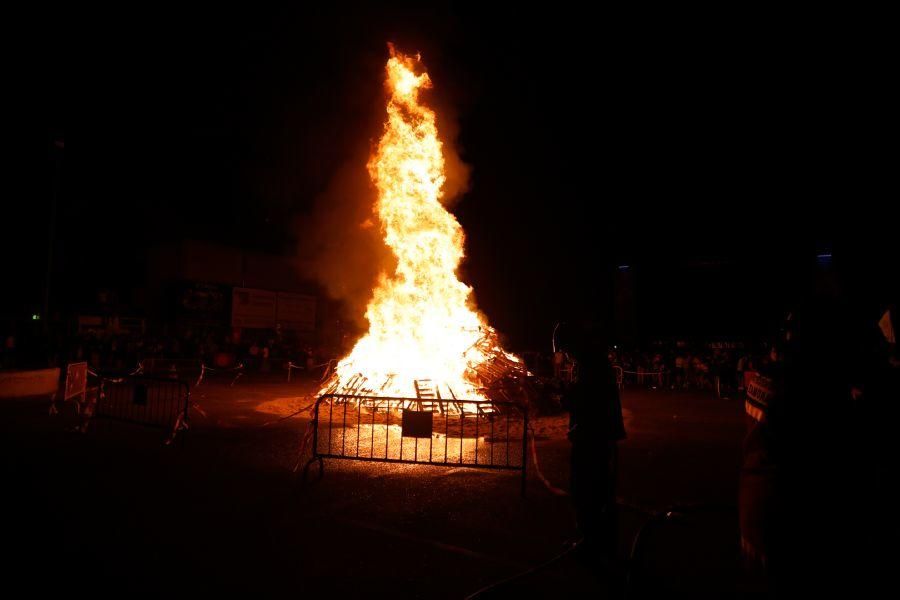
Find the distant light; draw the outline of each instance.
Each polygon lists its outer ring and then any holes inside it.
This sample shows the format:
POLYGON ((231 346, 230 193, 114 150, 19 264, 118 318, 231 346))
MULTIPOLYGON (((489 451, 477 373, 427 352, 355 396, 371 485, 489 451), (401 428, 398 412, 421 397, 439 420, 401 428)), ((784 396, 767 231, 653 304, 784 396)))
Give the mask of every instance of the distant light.
POLYGON ((616 268, 621 271, 626 271, 630 269, 630 265, 620 265, 616 268))
POLYGON ((819 254, 818 253, 817 258, 821 260, 827 260, 832 258, 832 254, 830 253, 822 253, 824 254, 819 254))
POLYGON ((37 321, 41 318, 39 314, 32 314, 32 320, 37 321))

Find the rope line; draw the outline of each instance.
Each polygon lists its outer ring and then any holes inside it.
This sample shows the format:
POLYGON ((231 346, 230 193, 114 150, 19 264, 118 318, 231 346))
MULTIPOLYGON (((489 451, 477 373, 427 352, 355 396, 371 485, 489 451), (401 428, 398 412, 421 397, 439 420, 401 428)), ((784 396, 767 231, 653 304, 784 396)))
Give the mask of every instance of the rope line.
POLYGON ((207 367, 205 364, 201 363, 201 372, 196 382, 194 387, 198 387, 204 378, 206 371, 215 372, 225 372, 230 373, 237 372, 236 376, 229 385, 233 387, 234 383, 243 375, 244 364, 240 363, 236 366, 231 368, 215 368, 207 367))
POLYGON ((303 407, 285 416, 272 420, 266 422, 258 427, 266 427, 273 424, 279 423, 286 420, 294 417, 300 414, 305 411, 309 411, 315 404, 315 401, 313 403, 303 407))
POLYGON ((568 492, 553 485, 544 475, 541 470, 536 449, 536 440, 533 427, 529 424, 528 428, 531 438, 532 461, 539 479, 546 488, 553 494, 559 496, 569 496, 568 492))

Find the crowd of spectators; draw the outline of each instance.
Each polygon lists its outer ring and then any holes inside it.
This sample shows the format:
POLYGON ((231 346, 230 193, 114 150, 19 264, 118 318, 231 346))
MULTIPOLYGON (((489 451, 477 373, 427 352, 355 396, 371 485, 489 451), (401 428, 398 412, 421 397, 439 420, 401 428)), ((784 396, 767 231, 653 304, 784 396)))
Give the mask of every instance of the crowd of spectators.
MULTIPOLYGON (((742 342, 716 342, 692 343, 681 341, 664 342, 658 341, 641 348, 628 348, 617 346, 609 347, 609 361, 616 371, 622 385, 640 385, 652 388, 710 391, 724 397, 742 392, 752 377, 768 359, 768 350, 763 346, 756 347, 742 342)), ((566 381, 576 376, 577 370, 571 358, 563 350, 549 355, 541 353, 525 353, 524 357, 531 371, 540 377, 566 381)))
POLYGON ((664 343, 658 341, 645 350, 611 348, 609 357, 612 365, 619 368, 625 382, 677 390, 709 390, 723 396, 742 391, 746 386, 748 380, 768 358, 764 348, 757 349, 749 348, 744 344, 715 342, 700 344, 691 344, 684 342, 664 343))
MULTIPOLYGON (((285 371, 288 367, 313 375, 331 359, 342 354, 345 349, 309 344, 292 333, 278 330, 253 330, 235 331, 225 328, 186 328, 177 332, 107 331, 91 331, 51 339, 33 335, 22 338, 11 332, 3 336, 4 343, 0 355, 0 368, 26 368, 39 365, 32 358, 39 357, 44 366, 63 366, 67 363, 85 361, 92 369, 131 373, 143 364, 146 373, 151 365, 177 365, 181 368, 200 368, 201 363, 208 368, 224 370, 240 368, 247 372, 271 373, 285 371)), ((765 348, 751 348, 742 343, 728 342, 692 343, 675 341, 653 343, 642 349, 611 347, 608 358, 623 383, 665 389, 711 391, 721 396, 737 394, 744 390, 749 379, 768 358, 765 348)), ((564 380, 573 376, 572 362, 562 351, 551 355, 524 353, 529 369, 541 376, 564 380)))
POLYGON ((175 333, 164 330, 159 332, 121 331, 89 331, 71 335, 50 337, 30 332, 23 336, 11 331, 3 335, 3 345, 0 351, 0 368, 31 368, 45 366, 63 366, 68 363, 86 361, 91 369, 121 372, 133 372, 141 365, 169 363, 180 365, 224 369, 233 369, 240 366, 247 371, 266 373, 284 371, 290 364, 302 371, 310 371, 332 358, 333 350, 306 342, 290 332, 284 333, 279 330, 245 330, 237 334, 228 329, 218 328, 188 328, 175 333))

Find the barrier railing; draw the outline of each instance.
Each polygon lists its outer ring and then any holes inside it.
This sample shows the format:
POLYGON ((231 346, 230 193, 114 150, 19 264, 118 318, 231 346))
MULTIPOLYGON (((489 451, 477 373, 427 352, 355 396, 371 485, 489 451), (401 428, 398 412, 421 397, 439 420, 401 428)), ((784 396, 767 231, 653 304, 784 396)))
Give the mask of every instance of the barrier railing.
POLYGON ((190 389, 188 383, 175 379, 130 375, 119 377, 101 376, 96 404, 88 417, 94 420, 103 419, 164 430, 167 434, 166 443, 171 443, 179 432, 187 428, 190 397, 190 389))
POLYGON ((521 494, 525 493, 528 440, 528 416, 526 410, 511 402, 399 398, 327 394, 318 398, 313 410, 312 433, 312 456, 304 468, 304 479, 312 463, 318 463, 320 477, 323 471, 323 459, 347 459, 363 461, 414 464, 521 471, 521 494))

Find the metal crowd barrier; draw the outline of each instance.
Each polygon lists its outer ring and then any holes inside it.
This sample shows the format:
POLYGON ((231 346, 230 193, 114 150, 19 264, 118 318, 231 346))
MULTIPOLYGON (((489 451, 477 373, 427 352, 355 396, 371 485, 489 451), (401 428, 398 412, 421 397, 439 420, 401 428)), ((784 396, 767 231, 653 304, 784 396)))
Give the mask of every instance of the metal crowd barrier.
POLYGON ((312 463, 318 463, 320 478, 323 471, 323 459, 346 459, 376 462, 414 464, 521 471, 521 494, 525 493, 528 442, 528 412, 513 402, 375 397, 337 394, 325 394, 316 401, 312 424, 312 456, 304 468, 304 479, 312 463))
POLYGON ((119 377, 101 377, 96 405, 91 416, 94 419, 104 419, 159 429, 167 432, 166 443, 170 443, 180 431, 187 428, 190 397, 190 388, 187 382, 175 379, 131 375, 119 377))

